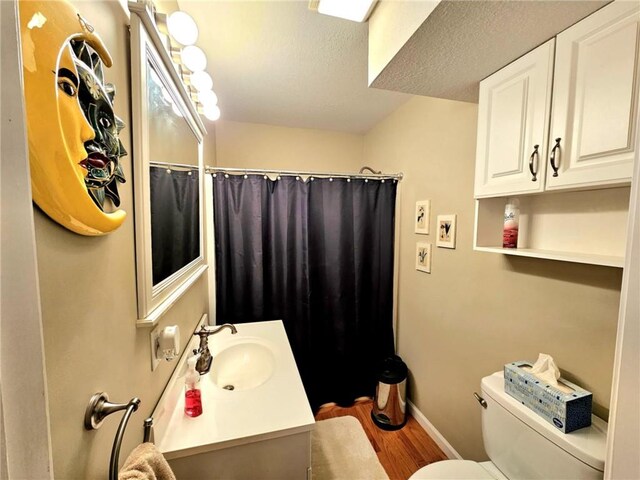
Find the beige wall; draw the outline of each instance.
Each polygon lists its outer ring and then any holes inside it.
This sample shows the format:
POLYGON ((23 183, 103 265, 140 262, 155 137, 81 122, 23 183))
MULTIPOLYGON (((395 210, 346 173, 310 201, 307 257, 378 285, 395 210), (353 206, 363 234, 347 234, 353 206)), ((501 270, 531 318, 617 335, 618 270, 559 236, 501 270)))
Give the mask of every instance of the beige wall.
POLYGON ((215 166, 217 163, 217 156, 216 125, 203 117, 201 117, 205 125, 206 131, 207 129, 207 134, 204 138, 203 145, 203 152, 204 162, 205 166, 215 166))
POLYGON ((339 132, 310 129, 282 127, 270 125, 224 121, 216 122, 217 166, 240 168, 261 168, 291 170, 313 170, 347 172, 358 171, 363 164, 363 136, 339 132))
POLYGON ((469 459, 483 459, 479 406, 473 397, 482 377, 498 370, 508 361, 537 358, 539 351, 553 355, 567 378, 594 392, 595 413, 607 417, 608 410, 621 280, 621 269, 498 255, 472 251, 474 215, 473 182, 475 152, 477 105, 416 96, 379 124, 365 136, 365 160, 385 170, 404 171, 405 177, 401 184, 401 214, 398 348, 410 369, 411 399, 462 456, 469 459), (415 201, 431 199, 430 230, 434 232, 437 214, 458 214, 457 246, 455 250, 436 248, 434 233, 427 236, 412 233, 415 201), (431 275, 415 271, 414 258, 416 240, 434 243, 431 275))
MULTIPOLYGON (((150 363, 149 329, 137 329, 135 258, 134 243, 132 156, 129 78, 129 44, 127 28, 128 21, 119 3, 106 1, 94 2, 77 1, 76 6, 101 35, 113 57, 114 67, 105 70, 106 79, 117 86, 116 111, 126 124, 121 136, 128 155, 122 159, 127 183, 119 186, 123 209, 129 213, 126 221, 117 231, 103 237, 91 238, 74 234, 53 222, 36 208, 35 222, 42 309, 55 478, 106 478, 111 449, 116 429, 122 415, 116 414, 106 420, 99 430, 87 432, 83 428, 83 414, 90 398, 95 392, 106 391, 113 402, 126 402, 135 395, 142 400, 139 410, 132 416, 121 450, 121 462, 142 439, 143 420, 150 415, 176 364, 164 362, 152 373, 150 363)), ((181 327, 183 346, 203 313, 207 311, 207 281, 204 275, 160 321, 160 325, 177 324, 181 327)), ((24 360, 29 362, 29 352, 24 352, 24 360)), ((214 160, 210 151, 208 163, 214 160)), ((215 150, 215 143, 208 148, 215 150)))

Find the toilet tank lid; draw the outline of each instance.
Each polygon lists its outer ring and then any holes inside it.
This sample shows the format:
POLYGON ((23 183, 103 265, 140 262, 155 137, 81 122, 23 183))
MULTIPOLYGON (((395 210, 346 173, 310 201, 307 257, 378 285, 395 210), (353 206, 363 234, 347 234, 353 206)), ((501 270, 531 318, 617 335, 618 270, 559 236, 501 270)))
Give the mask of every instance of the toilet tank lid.
POLYGON ((504 391, 504 381, 503 372, 499 371, 482 379, 481 384, 483 395, 488 396, 527 425, 570 454, 596 470, 604 471, 604 462, 606 450, 606 442, 607 422, 592 414, 592 425, 569 433, 561 432, 534 412, 516 400, 504 391))

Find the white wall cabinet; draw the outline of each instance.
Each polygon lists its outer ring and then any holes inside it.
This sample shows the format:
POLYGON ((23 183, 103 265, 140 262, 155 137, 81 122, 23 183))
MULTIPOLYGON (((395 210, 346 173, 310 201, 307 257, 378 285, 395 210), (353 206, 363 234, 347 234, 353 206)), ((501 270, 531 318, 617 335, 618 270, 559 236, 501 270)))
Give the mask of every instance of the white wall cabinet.
POLYGON ((523 193, 536 193, 544 190, 548 137, 554 51, 555 40, 552 39, 484 80, 480 83, 475 188, 476 197, 523 193))
POLYGON ((475 198, 542 192, 546 190, 579 189, 630 184, 632 174, 639 82, 638 44, 640 21, 640 3, 631 1, 617 1, 605 7, 558 35, 555 41, 555 62, 553 61, 554 41, 547 42, 481 82, 476 163, 475 198))
POLYGON ((624 243, 630 183, 633 171, 634 149, 638 127, 636 120, 640 90, 640 1, 615 1, 560 34, 553 40, 544 44, 481 82, 475 179, 476 219, 474 248, 478 250, 620 267, 624 264, 624 243), (518 249, 502 249, 502 216, 507 197, 518 197, 522 206, 518 249))
POLYGON ((640 20, 640 1, 627 1, 610 4, 557 36, 550 137, 552 151, 558 143, 555 156, 550 152, 547 174, 546 190, 629 184, 632 177, 636 126, 635 122, 638 105, 639 73, 638 48, 640 20))

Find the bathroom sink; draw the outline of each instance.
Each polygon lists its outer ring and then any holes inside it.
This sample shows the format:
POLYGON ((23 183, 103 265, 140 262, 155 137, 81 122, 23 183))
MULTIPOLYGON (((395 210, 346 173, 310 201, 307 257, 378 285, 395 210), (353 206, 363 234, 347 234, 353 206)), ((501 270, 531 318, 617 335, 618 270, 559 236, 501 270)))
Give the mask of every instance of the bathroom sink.
POLYGON ((275 358, 272 348, 258 340, 245 339, 224 347, 214 355, 211 371, 211 377, 214 384, 220 388, 227 390, 245 390, 257 387, 265 383, 273 375, 275 364, 275 358))
POLYGON ((210 371, 200 380, 203 414, 195 418, 184 414, 185 365, 193 350, 199 346, 199 336, 195 335, 188 344, 153 414, 154 422, 153 429, 155 444, 169 462, 177 478, 229 478, 231 471, 236 479, 251 479, 267 477, 273 479, 306 478, 310 463, 311 433, 315 426, 315 421, 281 320, 238 323, 236 335, 226 331, 209 337, 209 348, 213 358, 210 371), (282 455, 274 455, 274 451, 287 454, 287 461, 282 462, 282 455), (224 386, 233 386, 234 391, 228 391, 224 386))

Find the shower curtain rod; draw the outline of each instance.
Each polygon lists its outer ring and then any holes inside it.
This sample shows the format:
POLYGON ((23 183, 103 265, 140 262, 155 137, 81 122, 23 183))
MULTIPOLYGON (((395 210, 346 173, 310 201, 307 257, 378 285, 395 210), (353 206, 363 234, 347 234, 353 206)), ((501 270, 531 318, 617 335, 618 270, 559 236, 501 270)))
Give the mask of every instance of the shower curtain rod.
POLYGON ((199 167, 196 165, 192 165, 176 163, 167 163, 163 162, 149 161, 149 165, 153 167, 163 168, 167 168, 171 170, 183 170, 188 171, 199 170, 199 167))
POLYGON ((213 167, 205 167, 205 173, 224 173, 247 174, 275 174, 287 176, 309 176, 324 177, 347 178, 367 178, 390 179, 395 179, 399 181, 403 179, 403 172, 384 174, 370 174, 360 173, 338 172, 299 171, 280 170, 276 169, 271 170, 265 169, 247 169, 235 168, 213 167))

